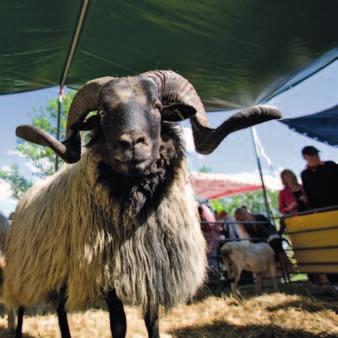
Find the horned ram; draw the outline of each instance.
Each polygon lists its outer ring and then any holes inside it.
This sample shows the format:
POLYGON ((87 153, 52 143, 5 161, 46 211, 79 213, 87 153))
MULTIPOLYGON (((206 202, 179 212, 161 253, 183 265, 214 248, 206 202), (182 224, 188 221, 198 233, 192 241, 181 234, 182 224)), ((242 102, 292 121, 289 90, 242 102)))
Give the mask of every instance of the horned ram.
MULTIPOLYGON (((17 135, 28 141, 49 147, 67 163, 73 163, 45 180, 34 185, 19 202, 6 245, 6 262, 4 296, 10 306, 20 308, 19 317, 23 316, 24 308, 33 304, 57 299, 59 321, 62 337, 70 337, 65 308, 71 310, 90 306, 105 298, 108 307, 112 334, 115 338, 126 337, 126 320, 123 304, 142 306, 149 337, 159 337, 158 316, 159 305, 169 308, 192 297, 204 281, 206 268, 206 246, 201 232, 192 189, 190 184, 183 141, 175 122, 190 118, 196 150, 203 154, 210 154, 229 133, 266 121, 280 117, 279 110, 266 106, 254 106, 235 114, 215 129, 209 127, 204 107, 194 87, 183 77, 172 71, 152 71, 135 76, 121 78, 105 77, 90 81, 80 89, 74 98, 68 115, 66 139, 63 143, 40 129, 25 125, 17 128, 17 135), (81 151, 80 133, 83 129, 90 132, 85 151, 81 151), (87 117, 92 110, 97 112, 87 117)), ((20 326, 16 335, 20 336, 20 326)))

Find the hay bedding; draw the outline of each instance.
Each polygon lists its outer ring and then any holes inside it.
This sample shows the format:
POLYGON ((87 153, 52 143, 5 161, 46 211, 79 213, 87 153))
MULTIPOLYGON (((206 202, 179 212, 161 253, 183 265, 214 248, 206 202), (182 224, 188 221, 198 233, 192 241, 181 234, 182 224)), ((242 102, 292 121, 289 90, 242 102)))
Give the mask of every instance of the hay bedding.
MULTIPOLYGON (((302 337, 306 338, 319 337, 338 337, 338 299, 329 302, 316 300, 305 296, 297 295, 289 295, 277 293, 264 295, 239 302, 230 297, 224 299, 211 296, 200 302, 190 305, 181 305, 175 308, 168 314, 161 313, 161 338, 167 338, 171 337, 184 338, 243 337, 247 338, 256 337, 302 337)), ((103 338, 110 337, 109 325, 107 312, 103 310, 91 310, 80 313, 69 314, 70 325, 73 338, 99 337, 103 338)), ((53 313, 48 315, 26 316, 24 325, 25 338, 41 337, 46 338, 60 337, 58 332, 57 319, 53 313)), ((141 338, 146 337, 146 331, 138 309, 127 307, 128 338, 141 338)), ((6 320, 1 316, 0 321, 0 337, 9 337, 5 332, 6 320)))

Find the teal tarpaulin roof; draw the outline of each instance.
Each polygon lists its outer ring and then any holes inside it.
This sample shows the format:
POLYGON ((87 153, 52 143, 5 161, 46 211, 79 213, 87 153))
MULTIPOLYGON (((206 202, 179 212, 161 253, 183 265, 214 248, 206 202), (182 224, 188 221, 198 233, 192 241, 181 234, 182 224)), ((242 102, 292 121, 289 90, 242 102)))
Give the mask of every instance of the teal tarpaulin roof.
POLYGON ((230 107, 229 103, 244 104, 254 102, 272 82, 306 65, 327 51, 335 47, 338 40, 338 27, 337 23, 338 1, 298 0, 171 0, 123 0, 75 0, 69 1, 18 0, 0 2, 1 29, 0 34, 0 94, 32 90, 62 84, 76 88, 89 79, 105 75, 121 76, 139 73, 151 69, 173 69, 185 76, 194 84, 209 110, 230 107))

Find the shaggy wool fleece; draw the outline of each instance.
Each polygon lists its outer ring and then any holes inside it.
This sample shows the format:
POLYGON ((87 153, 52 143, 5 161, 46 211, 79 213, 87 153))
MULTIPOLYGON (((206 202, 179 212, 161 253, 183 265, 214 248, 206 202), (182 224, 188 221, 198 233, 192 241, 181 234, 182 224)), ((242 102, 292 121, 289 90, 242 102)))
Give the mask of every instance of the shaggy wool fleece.
POLYGON ((9 223, 4 215, 0 213, 0 245, 1 255, 5 244, 5 240, 7 233, 7 232, 9 228, 9 223))
POLYGON ((95 172, 99 159, 90 149, 77 164, 68 166, 53 176, 35 185, 27 192, 18 205, 6 244, 6 262, 4 292, 5 301, 12 306, 37 304, 45 301, 67 284, 68 290, 67 308, 71 310, 93 305, 108 289, 115 288, 118 295, 125 304, 142 306, 144 310, 149 304, 158 303, 168 308, 191 297, 203 282, 206 267, 205 242, 201 232, 192 190, 189 181, 185 161, 180 166, 177 177, 159 206, 143 224, 127 215, 121 217, 120 205, 109 198, 109 193, 104 187, 96 182, 95 172))
POLYGON ((2 302, 3 288, 3 271, 5 264, 5 258, 3 252, 7 233, 9 228, 9 224, 6 217, 2 214, 0 212, 0 297, 2 302))

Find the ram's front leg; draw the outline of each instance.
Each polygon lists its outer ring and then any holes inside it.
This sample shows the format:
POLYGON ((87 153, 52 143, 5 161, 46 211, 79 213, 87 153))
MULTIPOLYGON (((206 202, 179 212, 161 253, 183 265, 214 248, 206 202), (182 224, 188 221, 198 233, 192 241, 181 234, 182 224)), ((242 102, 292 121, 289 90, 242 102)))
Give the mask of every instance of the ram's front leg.
POLYGON ((148 306, 145 314, 144 317, 145 322, 148 333, 148 337, 151 338, 160 338, 159 329, 159 308, 158 304, 154 305, 150 305, 148 306))
POLYGON ((126 317, 123 304, 116 294, 115 290, 110 290, 107 294, 105 299, 108 307, 110 320, 111 333, 113 338, 125 338, 127 328, 126 317))
POLYGON ((61 337, 64 338, 71 338, 67 316, 67 312, 65 306, 67 298, 67 294, 66 296, 67 291, 66 286, 64 289, 63 287, 59 295, 58 301, 57 308, 56 307, 61 337))
POLYGON ((15 334, 15 338, 22 338, 22 332, 23 320, 25 309, 23 306, 19 306, 17 313, 17 324, 15 334))

